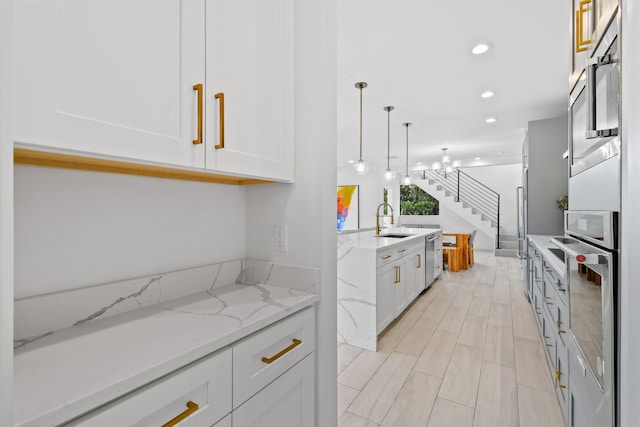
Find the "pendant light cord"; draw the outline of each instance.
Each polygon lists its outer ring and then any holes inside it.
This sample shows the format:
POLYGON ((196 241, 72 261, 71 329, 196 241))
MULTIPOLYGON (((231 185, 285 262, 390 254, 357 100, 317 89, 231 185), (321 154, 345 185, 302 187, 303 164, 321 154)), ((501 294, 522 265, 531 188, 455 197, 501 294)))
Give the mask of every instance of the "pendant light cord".
POLYGON ((387 163, 387 170, 390 170, 390 112, 392 107, 391 107, 387 109, 388 115, 388 144, 387 163))
POLYGON ((360 157, 359 159, 362 163, 362 93, 363 87, 358 88, 360 89, 360 157))

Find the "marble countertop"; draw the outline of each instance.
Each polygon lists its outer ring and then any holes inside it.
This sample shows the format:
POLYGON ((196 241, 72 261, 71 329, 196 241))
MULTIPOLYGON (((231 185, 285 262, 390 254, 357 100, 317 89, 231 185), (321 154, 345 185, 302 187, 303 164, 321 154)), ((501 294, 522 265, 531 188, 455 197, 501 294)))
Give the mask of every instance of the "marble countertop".
POLYGON ((62 330, 16 350, 14 360, 15 426, 57 425, 118 397, 234 342, 318 301, 319 295, 286 288, 263 284, 252 285, 236 284, 215 289, 62 330))
POLYGON ((542 253, 544 257, 550 264, 561 278, 565 279, 565 264, 555 255, 549 251, 549 248, 557 248, 557 246, 549 241, 550 239, 558 236, 542 235, 528 235, 529 241, 533 243, 542 253))
POLYGON ((378 250, 388 248, 415 240, 442 231, 439 229, 415 228, 398 227, 382 229, 381 234, 392 233, 405 233, 413 235, 404 238, 394 238, 376 237, 375 230, 370 230, 357 233, 341 234, 338 235, 338 242, 339 246, 347 246, 351 248, 370 249, 378 250))

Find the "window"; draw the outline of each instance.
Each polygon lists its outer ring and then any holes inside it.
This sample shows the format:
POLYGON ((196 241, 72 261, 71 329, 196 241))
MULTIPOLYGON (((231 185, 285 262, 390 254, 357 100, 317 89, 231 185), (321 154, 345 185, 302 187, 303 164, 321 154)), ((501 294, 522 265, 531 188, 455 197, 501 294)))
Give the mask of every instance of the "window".
POLYGON ((400 185, 400 215, 439 215, 439 201, 417 186, 413 184, 409 185, 400 185))

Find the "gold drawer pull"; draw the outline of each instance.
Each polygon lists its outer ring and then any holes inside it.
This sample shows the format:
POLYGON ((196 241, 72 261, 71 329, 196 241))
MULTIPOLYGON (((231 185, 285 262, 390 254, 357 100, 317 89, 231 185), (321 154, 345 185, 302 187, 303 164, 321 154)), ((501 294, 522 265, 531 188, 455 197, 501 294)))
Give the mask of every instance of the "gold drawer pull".
POLYGON ((181 421, 188 417, 199 409, 199 405, 189 400, 186 404, 187 408, 186 410, 162 426, 163 427, 173 427, 181 421))
POLYGON ((262 362, 269 364, 270 364, 284 355, 302 343, 302 341, 298 339, 292 339, 292 344, 287 347, 276 354, 270 358, 262 357, 262 362))
POLYGON ((555 371, 556 378, 557 382, 559 388, 566 388, 566 386, 561 383, 561 379, 560 378, 562 373, 559 371, 555 371))
POLYGON ((392 257, 392 255, 385 255, 387 256, 383 256, 382 259, 387 259, 392 257))
POLYGON ((193 90, 196 90, 198 94, 198 98, 197 102, 198 106, 197 131, 197 139, 193 140, 193 144, 201 144, 203 139, 203 84, 197 84, 193 86, 193 90))
POLYGON ((406 251, 406 249, 401 249, 403 250, 398 250, 398 253, 401 253, 406 251))
POLYGON ((219 100, 220 104, 219 115, 219 143, 213 147, 216 149, 220 149, 224 148, 224 121, 225 117, 224 108, 224 93, 220 92, 215 94, 214 97, 219 100))

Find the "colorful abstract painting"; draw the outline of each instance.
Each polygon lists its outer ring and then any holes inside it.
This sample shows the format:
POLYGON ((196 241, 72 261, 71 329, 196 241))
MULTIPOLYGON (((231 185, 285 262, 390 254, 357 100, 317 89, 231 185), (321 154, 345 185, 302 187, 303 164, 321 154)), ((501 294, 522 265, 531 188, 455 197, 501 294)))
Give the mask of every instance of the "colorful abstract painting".
POLYGON ((350 230, 357 230, 359 227, 359 202, 358 185, 351 185, 349 186, 338 186, 337 193, 337 231, 350 230))

